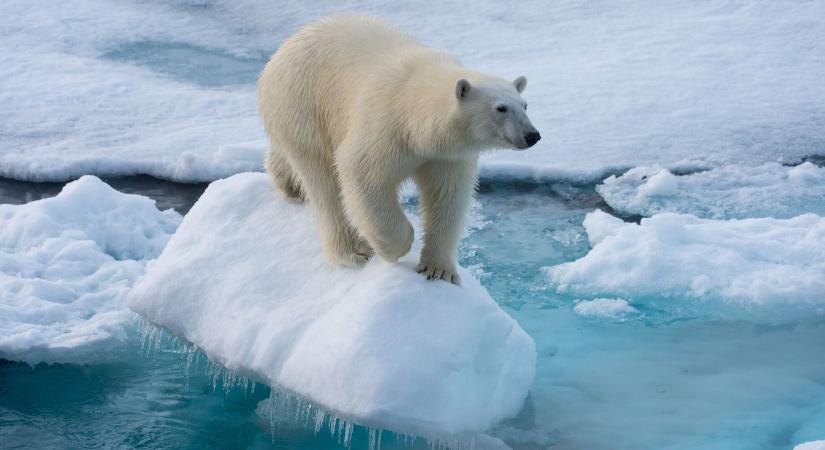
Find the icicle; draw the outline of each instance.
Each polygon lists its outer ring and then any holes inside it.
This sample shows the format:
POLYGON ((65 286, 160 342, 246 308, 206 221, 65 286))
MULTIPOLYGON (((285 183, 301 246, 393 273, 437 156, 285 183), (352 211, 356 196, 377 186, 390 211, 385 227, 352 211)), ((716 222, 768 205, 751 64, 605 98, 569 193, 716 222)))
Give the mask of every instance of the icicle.
MULTIPOLYGON (((254 394, 257 383, 209 359, 198 347, 170 334, 139 317, 136 319, 141 353, 145 356, 155 359, 160 351, 180 355, 184 386, 188 388, 193 371, 203 370, 213 391, 221 387, 227 396, 231 390, 237 387, 254 394), (206 363, 201 370, 201 358, 206 363)), ((326 426, 332 438, 348 449, 352 448, 355 424, 350 421, 329 412, 317 405, 292 393, 271 387, 268 400, 269 406, 269 423, 272 443, 279 424, 292 423, 313 431, 316 435, 326 426)), ((451 437, 435 436, 427 436, 426 440, 432 450, 472 450, 476 448, 477 442, 475 436, 460 435, 451 437)), ((369 443, 368 450, 381 450, 383 430, 375 428, 367 428, 369 443)), ((394 433, 396 442, 401 442, 408 447, 415 444, 416 438, 402 433, 394 433)))
POLYGON ((275 399, 277 395, 275 390, 271 390, 269 398, 270 406, 270 428, 271 440, 273 444, 275 440, 276 419, 275 417, 276 411, 275 399))
POLYGON ((382 430, 370 428, 369 431, 369 450, 380 450, 381 446, 381 442, 382 430))
POLYGON ((346 420, 344 430, 343 445, 349 449, 350 447, 351 449, 351 441, 353 430, 353 425, 351 422, 347 421, 346 420))
POLYGON ((321 429, 322 429, 326 414, 322 409, 316 407, 315 414, 314 434, 317 435, 321 429))

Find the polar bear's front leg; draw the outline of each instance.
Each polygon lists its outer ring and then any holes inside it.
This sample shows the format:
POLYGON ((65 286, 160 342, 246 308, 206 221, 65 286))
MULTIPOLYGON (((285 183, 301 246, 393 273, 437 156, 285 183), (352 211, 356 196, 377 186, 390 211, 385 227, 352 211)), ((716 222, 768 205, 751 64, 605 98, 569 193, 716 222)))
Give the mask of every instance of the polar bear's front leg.
POLYGON ((372 255, 373 251, 351 226, 346 217, 340 199, 341 195, 332 161, 320 152, 305 151, 294 153, 290 163, 297 172, 301 180, 301 187, 306 194, 315 212, 315 216, 324 249, 329 259, 338 264, 351 267, 358 267, 367 262, 372 255))
POLYGON ((460 285, 460 279, 457 270, 457 256, 458 244, 463 233, 465 217, 470 207, 477 180, 477 160, 459 161, 450 161, 436 160, 424 164, 417 169, 415 177, 420 193, 420 206, 424 229, 424 245, 417 271, 424 274, 429 279, 440 279, 460 285))
POLYGON ((413 228, 404 214, 399 202, 397 189, 401 179, 397 167, 385 168, 380 164, 366 163, 355 150, 341 148, 338 155, 337 167, 342 187, 342 196, 348 216, 361 234, 374 249, 377 254, 387 261, 394 262, 409 252, 413 242, 414 235, 413 228))

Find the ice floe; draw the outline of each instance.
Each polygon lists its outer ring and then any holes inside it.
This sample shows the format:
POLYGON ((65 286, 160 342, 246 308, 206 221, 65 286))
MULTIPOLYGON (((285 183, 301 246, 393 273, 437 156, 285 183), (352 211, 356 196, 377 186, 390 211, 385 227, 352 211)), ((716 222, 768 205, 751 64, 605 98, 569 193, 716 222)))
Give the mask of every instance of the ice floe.
POLYGON ((374 258, 361 270, 331 266, 323 256, 310 208, 282 201, 265 174, 242 174, 212 183, 185 218, 173 238, 129 295, 129 306, 147 320, 194 344, 213 360, 240 375, 251 377, 310 402, 330 417, 371 427, 431 438, 437 441, 476 434, 519 411, 533 380, 536 354, 534 341, 494 301, 470 273, 461 268, 462 287, 442 282, 429 282, 415 272, 416 248, 396 265, 374 258))
POLYGON ((495 152, 484 156, 480 170, 485 177, 578 179, 593 181, 612 171, 657 163, 669 169, 745 163, 790 162, 824 151, 825 86, 820 75, 825 67, 825 27, 812 18, 825 16, 825 2, 765 1, 739 4, 663 3, 652 0, 631 0, 598 6, 577 0, 566 0, 547 5, 533 0, 513 5, 487 0, 474 4, 474 14, 466 14, 465 2, 451 1, 397 5, 379 1, 294 3, 273 8, 263 0, 175 0, 157 3, 125 3, 108 0, 68 0, 56 8, 46 0, 5 1, 0 4, 0 74, 4 88, 0 93, 0 176, 31 180, 66 180, 87 173, 112 175, 142 173, 182 181, 208 181, 242 171, 259 170, 266 143, 257 117, 253 75, 256 60, 260 66, 287 36, 309 21, 336 12, 356 12, 382 16, 428 44, 454 53, 469 67, 513 78, 523 74, 530 80, 526 93, 532 118, 544 139, 528 152, 495 152))
POLYGON ((584 223, 592 248, 588 254, 577 260, 545 269, 558 291, 591 296, 615 296, 634 301, 658 301, 657 307, 685 308, 699 314, 742 316, 778 321, 825 316, 825 227, 825 218, 810 213, 789 219, 775 219, 771 218, 718 220, 702 219, 686 214, 665 213, 642 219, 641 224, 627 223, 602 211, 595 211, 586 216, 584 223))
POLYGON ((150 198, 118 192, 94 176, 86 176, 66 185, 58 196, 21 205, 0 205, 0 358, 24 361, 31 364, 42 362, 85 362, 107 357, 107 352, 126 337, 131 315, 125 305, 125 297, 133 282, 144 273, 145 263, 158 256, 181 220, 181 216, 172 210, 158 211, 150 198))
POLYGON ((821 440, 817 441, 812 441, 796 445, 792 450, 825 450, 825 440, 821 440))
POLYGON ((789 218, 805 213, 825 214, 825 168, 807 162, 791 167, 770 163, 753 167, 745 166, 724 166, 701 172, 678 176, 659 166, 643 166, 634 168, 620 176, 610 176, 596 190, 613 209, 627 215, 649 216, 663 212, 679 212, 692 214, 700 217, 720 219, 733 218, 763 217, 789 218))

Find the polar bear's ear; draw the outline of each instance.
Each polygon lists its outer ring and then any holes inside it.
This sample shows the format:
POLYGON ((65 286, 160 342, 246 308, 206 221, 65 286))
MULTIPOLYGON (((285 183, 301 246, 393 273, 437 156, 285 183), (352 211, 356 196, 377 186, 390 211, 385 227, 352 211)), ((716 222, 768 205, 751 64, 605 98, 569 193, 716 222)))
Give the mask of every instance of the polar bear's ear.
POLYGON ((513 84, 518 93, 521 94, 524 90, 527 84, 527 80, 525 76, 520 76, 514 80, 513 84))
POLYGON ((463 99, 471 89, 471 83, 466 79, 462 78, 457 81, 455 87, 455 94, 458 99, 463 99))

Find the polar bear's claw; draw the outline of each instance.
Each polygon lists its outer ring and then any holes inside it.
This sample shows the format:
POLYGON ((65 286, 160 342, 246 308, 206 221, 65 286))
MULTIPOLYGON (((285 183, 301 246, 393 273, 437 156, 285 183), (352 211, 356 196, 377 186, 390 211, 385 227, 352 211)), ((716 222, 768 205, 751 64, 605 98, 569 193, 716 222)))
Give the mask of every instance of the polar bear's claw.
POLYGON ((416 271, 426 276, 428 280, 443 280, 459 286, 461 281, 454 268, 447 269, 434 265, 430 265, 423 263, 419 263, 416 268, 416 271))

